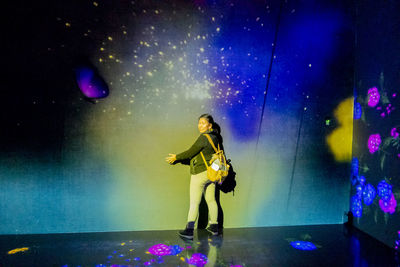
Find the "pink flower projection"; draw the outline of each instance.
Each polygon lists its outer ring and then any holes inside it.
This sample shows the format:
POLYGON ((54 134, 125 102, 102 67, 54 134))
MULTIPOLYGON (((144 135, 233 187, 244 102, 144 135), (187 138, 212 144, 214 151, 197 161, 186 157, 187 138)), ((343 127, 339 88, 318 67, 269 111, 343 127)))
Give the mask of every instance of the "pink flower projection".
POLYGON ((368 106, 373 107, 374 107, 378 104, 380 99, 380 95, 377 88, 375 87, 368 89, 368 106))
POLYGON ((164 244, 158 244, 149 248, 149 252, 154 255, 161 256, 170 255, 171 253, 171 248, 168 246, 164 244))
POLYGON ((398 133, 396 128, 392 128, 391 131, 391 136, 396 139, 397 138, 399 137, 399 131, 398 133))
POLYGON ((397 202, 392 192, 391 198, 387 201, 380 199, 379 202, 380 208, 386 213, 394 214, 397 204, 397 202))
POLYGON ((368 148, 370 153, 372 154, 376 152, 379 148, 379 144, 380 145, 382 141, 380 135, 378 134, 374 134, 370 136, 368 140, 368 148))

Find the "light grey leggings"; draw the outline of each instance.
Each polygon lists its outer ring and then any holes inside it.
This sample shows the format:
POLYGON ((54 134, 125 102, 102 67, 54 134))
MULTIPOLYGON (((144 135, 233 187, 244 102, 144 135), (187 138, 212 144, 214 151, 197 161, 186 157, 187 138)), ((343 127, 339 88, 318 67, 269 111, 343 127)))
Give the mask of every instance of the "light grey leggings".
POLYGON ((190 187, 190 206, 188 216, 188 222, 192 221, 195 222, 198 216, 199 210, 199 206, 203 192, 205 192, 205 200, 206 200, 209 212, 209 224, 217 224, 218 214, 218 207, 215 198, 215 183, 212 183, 207 177, 207 170, 198 174, 191 176, 190 187))

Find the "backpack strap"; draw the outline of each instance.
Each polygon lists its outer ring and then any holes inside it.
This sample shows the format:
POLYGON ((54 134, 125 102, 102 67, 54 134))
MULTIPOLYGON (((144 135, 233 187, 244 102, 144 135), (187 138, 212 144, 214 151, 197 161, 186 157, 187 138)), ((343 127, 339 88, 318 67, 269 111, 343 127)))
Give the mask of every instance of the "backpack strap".
MULTIPOLYGON (((208 140, 209 141, 213 148, 216 153, 220 150, 218 149, 218 151, 214 144, 211 138, 208 134, 204 134, 204 136, 206 136, 208 140)), ((218 148, 219 148, 219 144, 218 143, 218 148)))
POLYGON ((200 153, 202 157, 206 167, 207 167, 207 170, 209 168, 206 161, 204 156, 202 152, 200 152, 200 153))

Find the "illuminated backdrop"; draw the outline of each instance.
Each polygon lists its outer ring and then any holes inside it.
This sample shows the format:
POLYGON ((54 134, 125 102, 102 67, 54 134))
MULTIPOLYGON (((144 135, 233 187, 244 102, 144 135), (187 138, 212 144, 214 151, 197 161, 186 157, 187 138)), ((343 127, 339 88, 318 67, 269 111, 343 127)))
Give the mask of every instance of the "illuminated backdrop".
POLYGON ((188 148, 197 137, 197 117, 203 113, 211 113, 221 126, 227 155, 234 163, 238 185, 234 194, 221 194, 221 203, 224 213, 224 227, 233 227, 341 223, 348 206, 348 175, 350 171, 353 103, 353 49, 352 6, 345 1, 301 2, 261 1, 171 1, 84 1, 58 2, 51 1, 12 7, 9 13, 10 29, 7 59, 9 64, 2 117, 1 146, 1 170, 0 233, 34 233, 174 229, 184 227, 189 203, 189 170, 185 165, 169 166, 163 159, 170 153, 179 153, 188 148), (264 96, 266 101, 262 120, 264 96))
POLYGON ((400 61, 400 38, 398 13, 400 9, 400 3, 393 1, 387 3, 370 1, 366 1, 357 5, 358 12, 356 30, 357 35, 356 58, 356 73, 355 104, 358 108, 354 114, 354 132, 352 174, 351 209, 355 217, 355 226, 391 247, 398 247, 398 241, 400 226, 399 204, 400 198, 400 140, 399 136, 400 126, 400 81, 399 77, 400 61))

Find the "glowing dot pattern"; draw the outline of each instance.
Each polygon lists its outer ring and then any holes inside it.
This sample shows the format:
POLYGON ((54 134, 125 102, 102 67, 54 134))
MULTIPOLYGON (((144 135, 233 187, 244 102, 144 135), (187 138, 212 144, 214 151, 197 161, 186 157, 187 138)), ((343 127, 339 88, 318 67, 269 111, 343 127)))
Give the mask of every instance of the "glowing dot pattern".
POLYGON ((170 246, 170 251, 171 249, 170 255, 176 255, 182 252, 183 250, 183 248, 178 245, 172 245, 174 246, 170 246))
POLYGON ((365 204, 368 205, 372 204, 373 200, 374 201, 376 194, 375 188, 370 184, 368 184, 364 187, 363 192, 363 199, 365 204))
POLYGON ((290 243, 292 246, 293 247, 300 250, 314 250, 318 248, 311 242, 307 241, 294 241, 290 243))
POLYGON ((377 187, 378 191, 378 194, 382 200, 387 201, 389 201, 392 195, 392 186, 385 181, 386 180, 382 180, 378 185, 377 187))
POLYGON ((391 193, 391 197, 389 201, 388 201, 381 199, 379 201, 380 208, 386 213, 394 214, 397 204, 396 198, 395 200, 393 193, 392 195, 391 193))
POLYGON ((159 256, 171 255, 171 250, 170 246, 168 246, 164 244, 158 244, 153 246, 148 249, 149 252, 154 255, 159 256))
POLYGON ((191 264, 197 266, 205 266, 203 265, 207 264, 207 256, 203 255, 205 254, 197 253, 196 253, 191 256, 191 258, 186 262, 189 264, 191 264))
POLYGON ((362 203, 361 196, 357 195, 356 195, 351 198, 351 210, 353 214, 354 217, 358 217, 358 218, 362 216, 362 203))
POLYGON ((380 95, 377 88, 375 87, 368 89, 368 106, 373 107, 374 107, 378 104, 380 99, 380 95))
POLYGON ((368 148, 370 153, 372 154, 378 151, 380 145, 382 141, 380 135, 378 134, 374 134, 370 136, 368 140, 368 148))

